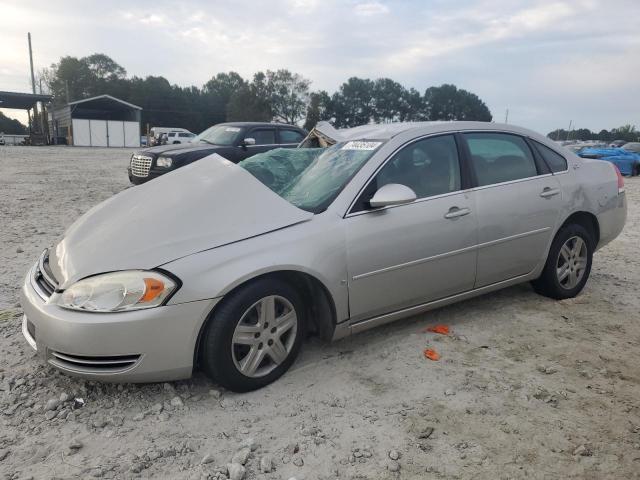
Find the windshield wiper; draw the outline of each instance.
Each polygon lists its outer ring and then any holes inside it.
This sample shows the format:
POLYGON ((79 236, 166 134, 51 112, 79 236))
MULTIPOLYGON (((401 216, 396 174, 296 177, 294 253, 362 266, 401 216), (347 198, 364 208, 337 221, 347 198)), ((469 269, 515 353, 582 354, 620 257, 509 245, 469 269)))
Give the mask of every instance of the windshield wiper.
POLYGON ((215 144, 211 142, 204 139, 199 139, 200 142, 203 142, 211 145, 215 145, 215 144))

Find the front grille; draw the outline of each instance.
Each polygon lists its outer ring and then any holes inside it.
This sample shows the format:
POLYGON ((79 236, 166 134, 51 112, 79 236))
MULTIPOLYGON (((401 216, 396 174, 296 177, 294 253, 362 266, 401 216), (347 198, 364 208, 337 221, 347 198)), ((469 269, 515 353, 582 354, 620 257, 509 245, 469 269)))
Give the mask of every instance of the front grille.
POLYGON ((130 166, 132 175, 139 177, 148 177, 152 161, 151 157, 140 155, 132 155, 130 166))
POLYGON ((136 365, 140 359, 140 355, 93 356, 84 356, 64 353, 51 350, 50 353, 49 363, 56 367, 67 370, 83 373, 119 373, 129 369, 136 365))
POLYGON ((34 269, 34 277, 33 279, 41 294, 45 299, 49 298, 57 288, 58 284, 50 268, 48 250, 45 250, 41 256, 37 264, 34 269))

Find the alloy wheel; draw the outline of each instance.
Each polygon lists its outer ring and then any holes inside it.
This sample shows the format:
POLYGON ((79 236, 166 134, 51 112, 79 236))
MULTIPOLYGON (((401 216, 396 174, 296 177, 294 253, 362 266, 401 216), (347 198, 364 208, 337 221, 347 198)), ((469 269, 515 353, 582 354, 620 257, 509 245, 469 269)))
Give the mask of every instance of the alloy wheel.
POLYGON ((254 378, 267 375, 287 359, 294 345, 296 338, 298 322, 296 311, 291 302, 282 296, 272 295, 260 299, 245 311, 237 325, 233 334, 231 347, 233 360, 236 367, 243 375, 254 378))
POLYGON ((558 257, 556 265, 556 273, 559 284, 565 289, 570 290, 576 287, 582 279, 585 273, 588 261, 588 248, 586 243, 580 236, 573 236, 566 241, 561 248, 558 257))

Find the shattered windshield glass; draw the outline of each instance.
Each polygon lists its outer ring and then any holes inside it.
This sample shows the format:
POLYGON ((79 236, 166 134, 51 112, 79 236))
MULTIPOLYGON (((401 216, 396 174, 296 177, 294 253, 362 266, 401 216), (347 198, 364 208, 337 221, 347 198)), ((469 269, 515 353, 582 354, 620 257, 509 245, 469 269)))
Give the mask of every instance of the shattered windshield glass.
POLYGON ((361 141, 340 143, 327 148, 276 149, 256 155, 238 163, 274 192, 297 207, 313 213, 319 213, 325 210, 364 163, 372 156, 383 142, 361 141))

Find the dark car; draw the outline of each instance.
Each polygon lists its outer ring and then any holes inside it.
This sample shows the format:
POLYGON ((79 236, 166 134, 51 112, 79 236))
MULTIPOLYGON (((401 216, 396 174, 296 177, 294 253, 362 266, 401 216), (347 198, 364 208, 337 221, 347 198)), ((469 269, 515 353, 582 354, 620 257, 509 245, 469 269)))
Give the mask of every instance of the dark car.
POLYGON ((295 148, 306 136, 306 131, 293 125, 253 122, 234 122, 214 125, 195 137, 189 144, 163 145, 144 149, 132 155, 128 169, 129 180, 135 184, 140 184, 180 167, 184 166, 209 155, 216 153, 228 160, 236 163, 258 153, 264 152, 276 148, 295 148))

